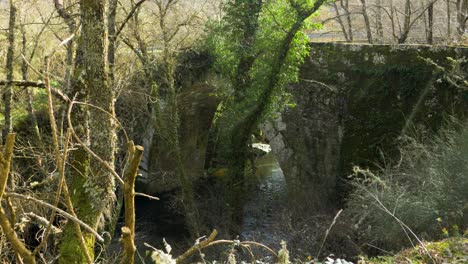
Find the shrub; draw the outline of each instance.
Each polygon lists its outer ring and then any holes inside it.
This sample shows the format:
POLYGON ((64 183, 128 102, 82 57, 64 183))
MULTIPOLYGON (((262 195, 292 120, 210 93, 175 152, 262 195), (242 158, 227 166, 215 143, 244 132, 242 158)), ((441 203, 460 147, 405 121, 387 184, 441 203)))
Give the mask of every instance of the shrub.
POLYGON ((460 227, 464 229, 464 209, 468 204, 468 126, 455 122, 450 122, 438 136, 429 137, 422 135, 412 138, 407 137, 402 140, 401 151, 401 158, 396 165, 387 166, 377 173, 373 173, 356 167, 352 183, 355 188, 348 201, 348 212, 354 221, 356 230, 358 230, 361 242, 372 247, 388 250, 398 250, 404 247, 417 244, 418 239, 432 240, 456 233, 460 227))

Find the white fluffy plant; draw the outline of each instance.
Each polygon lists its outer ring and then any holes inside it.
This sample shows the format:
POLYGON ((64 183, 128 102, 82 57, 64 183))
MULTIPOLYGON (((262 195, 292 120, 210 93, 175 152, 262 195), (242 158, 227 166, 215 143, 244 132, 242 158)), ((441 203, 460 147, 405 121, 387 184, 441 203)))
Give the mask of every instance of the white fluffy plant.
POLYGON ((282 248, 278 253, 278 264, 289 264, 291 263, 289 257, 289 252, 287 248, 287 244, 286 241, 281 241, 281 244, 282 248))
POLYGON ((176 259, 174 259, 170 253, 172 249, 172 248, 163 238, 163 240, 165 247, 165 251, 157 249, 147 244, 144 244, 149 247, 153 249, 153 251, 151 255, 151 259, 153 260, 155 264, 176 264, 176 259))

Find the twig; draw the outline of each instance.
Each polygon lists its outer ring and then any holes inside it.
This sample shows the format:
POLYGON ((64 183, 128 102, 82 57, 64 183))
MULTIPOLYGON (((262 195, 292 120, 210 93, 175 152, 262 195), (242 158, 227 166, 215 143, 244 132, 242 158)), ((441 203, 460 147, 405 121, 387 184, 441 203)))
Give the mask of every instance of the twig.
POLYGON ((329 234, 329 233, 334 225, 335 225, 338 218, 343 211, 343 209, 339 210, 328 229, 326 231, 325 236, 320 247, 319 251, 318 251, 316 259, 318 259, 325 243, 327 238, 328 238, 329 234))
POLYGON ((53 225, 50 221, 45 218, 31 212, 26 213, 22 214, 27 217, 44 226, 52 225, 51 226, 52 232, 57 233, 61 233, 62 231, 61 229, 53 225))
POLYGON ((213 230, 210 236, 205 240, 199 243, 197 243, 188 250, 182 255, 177 258, 176 263, 179 264, 183 263, 187 258, 203 249, 217 245, 222 244, 229 244, 238 245, 242 247, 247 249, 250 254, 250 247, 251 245, 263 248, 270 252, 277 258, 278 256, 275 251, 263 244, 251 241, 246 241, 222 240, 218 240, 214 241, 217 235, 217 230, 213 230))
POLYGON ((132 9, 124 20, 115 34, 115 36, 110 36, 113 37, 115 39, 117 38, 124 28, 133 15, 137 10, 141 4, 142 4, 147 0, 141 0, 135 4, 132 9))
MULTIPOLYGON (((63 157, 57 157, 57 161, 59 165, 59 172, 60 176, 55 199, 54 206, 58 207, 59 202, 62 191, 63 185, 65 181, 65 162, 67 158, 68 152, 68 146, 70 139, 70 131, 68 130, 65 141, 64 151, 63 157)), ((45 244, 49 235, 53 228, 53 227, 52 223, 56 216, 56 210, 52 210, 45 233, 41 242, 35 249, 33 253, 34 255, 38 254, 40 250, 45 244)), ((45 217, 44 220, 46 220, 45 217)))
POLYGON ((373 199, 377 202, 379 206, 378 207, 385 212, 394 218, 400 225, 405 232, 406 233, 405 229, 406 230, 411 233, 411 234, 418 242, 422 248, 424 252, 428 255, 431 260, 434 261, 433 257, 432 256, 425 245, 423 241, 414 233, 412 229, 408 226, 394 214, 388 210, 385 206, 376 195, 375 195, 368 190, 366 190, 373 199))
POLYGON ((138 192, 135 192, 135 196, 139 196, 147 198, 153 200, 161 200, 157 197, 146 194, 138 192))
POLYGON ((216 229, 215 228, 207 239, 199 243, 197 243, 188 250, 183 254, 177 258, 176 263, 178 264, 182 263, 190 256, 194 254, 200 250, 208 246, 209 246, 209 244, 213 242, 216 237, 218 233, 216 229))
MULTIPOLYGON (((21 257, 19 261, 21 261, 21 258, 25 260, 23 261, 28 264, 34 264, 36 263, 34 255, 26 248, 24 243, 19 239, 14 229, 10 223, 0 203, 0 224, 3 232, 10 243, 16 255, 21 257)), ((0 154, 0 202, 3 196, 7 197, 5 191, 10 171, 11 160, 13 155, 13 148, 16 136, 16 134, 11 133, 6 136, 6 142, 3 150, 0 154)))

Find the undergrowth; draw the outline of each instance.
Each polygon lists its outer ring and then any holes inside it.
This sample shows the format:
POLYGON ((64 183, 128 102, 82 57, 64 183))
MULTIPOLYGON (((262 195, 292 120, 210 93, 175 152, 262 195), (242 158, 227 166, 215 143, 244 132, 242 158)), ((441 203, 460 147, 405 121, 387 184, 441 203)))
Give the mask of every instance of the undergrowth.
POLYGON ((401 158, 395 165, 387 165, 376 173, 356 167, 352 182, 355 189, 348 201, 348 213, 353 220, 354 226, 358 233, 359 241, 365 252, 377 255, 394 252, 406 247, 421 245, 423 240, 429 241, 441 239, 445 237, 460 235, 467 227, 463 219, 467 217, 468 198, 468 126, 464 123, 452 121, 436 136, 428 136, 423 133, 419 133, 414 137, 403 137, 401 145, 401 158))

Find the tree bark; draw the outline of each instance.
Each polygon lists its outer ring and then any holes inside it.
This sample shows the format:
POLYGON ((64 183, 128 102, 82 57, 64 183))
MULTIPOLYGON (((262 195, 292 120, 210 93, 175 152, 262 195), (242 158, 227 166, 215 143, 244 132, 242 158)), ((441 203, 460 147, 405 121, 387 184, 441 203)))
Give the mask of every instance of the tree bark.
POLYGON ((109 77, 110 84, 113 85, 115 78, 115 62, 116 42, 117 34, 116 22, 117 8, 118 0, 109 0, 108 23, 108 32, 109 38, 108 49, 108 53, 109 77))
POLYGON ((428 26, 427 37, 427 42, 432 45, 434 40, 433 39, 433 34, 434 16, 434 2, 431 0, 430 0, 431 2, 429 4, 427 12, 428 12, 428 21, 427 28, 428 26))
MULTIPOLYGON (((65 93, 71 93, 72 80, 73 60, 74 40, 70 39, 66 45, 67 55, 66 60, 65 83, 65 93)), ((54 4, 58 14, 64 20, 67 25, 69 34, 72 35, 75 33, 76 27, 76 22, 72 16, 72 15, 66 8, 63 3, 63 0, 54 0, 54 4)))
POLYGON ((354 40, 353 33, 353 29, 351 15, 349 9, 349 0, 344 0, 345 4, 344 7, 343 4, 343 0, 341 0, 342 6, 343 6, 346 14, 348 29, 348 34, 350 42, 351 42, 354 40))
POLYGON ((465 32, 466 28, 466 24, 468 21, 468 0, 457 0, 457 22, 458 20, 457 30, 460 38, 465 32))
POLYGON ((410 0, 406 0, 405 3, 404 20, 403 25, 403 29, 398 39, 398 43, 401 44, 405 43, 408 37, 410 32, 411 22, 411 15, 412 13, 411 4, 410 0))
POLYGON ((340 2, 341 8, 344 10, 346 17, 347 24, 346 22, 347 29, 345 30, 347 30, 348 42, 352 42, 354 39, 353 35, 353 31, 351 15, 349 9, 349 0, 340 0, 340 2))
POLYGON ((367 5, 366 0, 360 0, 362 4, 362 12, 366 28, 367 38, 369 43, 371 44, 373 43, 372 32, 371 28, 370 21, 367 10, 367 5))
MULTIPOLYGON (((73 120, 77 131, 84 140, 89 139, 90 149, 112 168, 113 168, 116 137, 114 119, 114 94, 107 81, 105 48, 106 44, 106 28, 104 15, 105 5, 105 0, 80 0, 80 13, 82 29, 78 45, 74 74, 73 88, 83 101, 87 102, 93 107, 78 109, 74 112, 73 120)), ((109 210, 114 200, 114 178, 105 165, 97 161, 89 162, 89 156, 81 146, 72 153, 73 172, 70 176, 73 203, 76 207, 77 217, 93 228, 97 229, 103 216, 109 216, 109 210)), ((78 241, 74 236, 73 226, 67 225, 61 247, 60 263, 86 263, 86 259, 78 241)), ((86 233, 84 237, 89 252, 93 258, 95 238, 92 234, 86 233)))
MULTIPOLYGON (((8 46, 6 64, 6 77, 7 81, 12 81, 14 78, 14 68, 15 44, 15 37, 16 15, 17 11, 14 0, 10 0, 9 24, 8 35, 8 46)), ((5 139, 8 134, 12 132, 13 129, 12 124, 12 117, 11 115, 13 95, 12 91, 12 87, 10 84, 6 84, 3 96, 5 125, 2 135, 2 138, 5 139)))
POLYGON ((376 28, 378 39, 379 42, 383 42, 384 33, 383 33, 382 14, 382 5, 381 1, 383 0, 377 0, 376 3, 376 28))
POLYGON ((341 15, 338 8, 337 4, 334 1, 332 4, 335 11, 336 17, 336 19, 340 26, 343 34, 345 38, 345 41, 349 42, 351 41, 349 37, 348 32, 346 29, 346 27, 341 17, 341 15))
MULTIPOLYGON (((34 95, 32 90, 29 86, 25 86, 28 98, 28 102, 27 109, 31 119, 33 129, 40 148, 42 149, 43 148, 43 144, 42 137, 40 133, 36 115, 35 114, 33 103, 34 99, 34 95)), ((25 57, 26 57, 27 49, 27 42, 26 31, 23 24, 21 28, 22 34, 22 52, 25 57)), ((29 66, 25 60, 23 60, 22 63, 21 70, 22 74, 22 78, 24 81, 29 79, 28 76, 28 70, 29 66)), ((38 157, 38 161, 40 161, 40 157, 38 157)), ((37 163, 41 165, 41 162, 37 163)))
POLYGON ((446 0, 446 5, 447 23, 447 35, 449 41, 451 37, 451 5, 451 0, 446 0))

